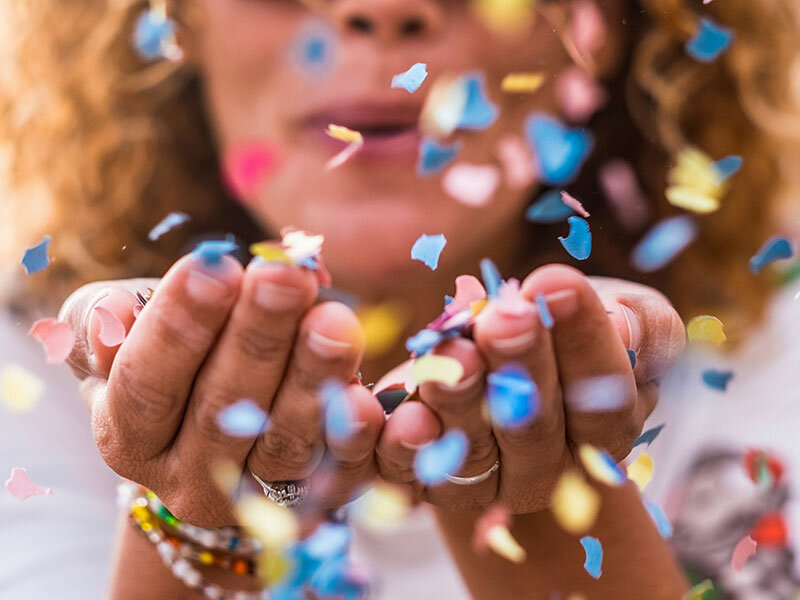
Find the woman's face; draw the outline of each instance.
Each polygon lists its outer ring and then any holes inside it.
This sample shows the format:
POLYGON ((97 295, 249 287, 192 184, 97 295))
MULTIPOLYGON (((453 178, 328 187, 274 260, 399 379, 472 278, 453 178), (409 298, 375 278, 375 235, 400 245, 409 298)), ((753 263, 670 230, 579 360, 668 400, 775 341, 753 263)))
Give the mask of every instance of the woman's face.
POLYGON ((411 245, 422 234, 444 234, 449 241, 440 261, 444 271, 460 268, 483 255, 499 254, 519 230, 521 213, 530 196, 531 188, 511 190, 502 182, 488 206, 478 208, 461 205, 442 191, 441 176, 422 178, 415 173, 420 135, 416 125, 428 91, 439 76, 478 70, 485 74, 487 95, 499 108, 500 118, 484 132, 455 132, 464 145, 458 160, 469 163, 498 165, 497 142, 510 134, 521 136, 524 119, 534 109, 557 113, 552 80, 570 61, 550 21, 565 21, 566 3, 550 3, 539 8, 549 19, 538 18, 515 36, 493 34, 467 0, 323 0, 324 16, 293 0, 200 0, 202 23, 195 52, 204 80, 211 119, 223 153, 247 141, 262 140, 279 149, 282 164, 250 203, 254 216, 272 231, 290 225, 325 235, 325 258, 339 286, 356 288, 365 280, 400 282, 424 274, 422 265, 409 259, 411 245), (346 145, 324 134, 329 122, 360 131, 366 140, 362 150, 342 166, 326 171, 326 162, 346 145), (510 94, 499 91, 502 76, 515 71, 541 71, 547 76, 545 85, 535 94, 510 94), (429 77, 415 93, 389 87, 393 76, 419 62, 427 63, 429 77), (298 57, 308 39, 326 39, 327 64, 314 68, 298 57))

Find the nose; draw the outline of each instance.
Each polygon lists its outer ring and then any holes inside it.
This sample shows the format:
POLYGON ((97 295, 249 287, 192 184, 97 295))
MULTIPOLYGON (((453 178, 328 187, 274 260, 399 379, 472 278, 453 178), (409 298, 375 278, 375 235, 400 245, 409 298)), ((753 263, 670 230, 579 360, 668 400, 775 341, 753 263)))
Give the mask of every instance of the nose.
POLYGON ((330 16, 342 36, 357 36, 372 37, 382 43, 393 43, 408 40, 435 36, 440 30, 445 18, 440 0, 339 0, 332 4, 330 16))

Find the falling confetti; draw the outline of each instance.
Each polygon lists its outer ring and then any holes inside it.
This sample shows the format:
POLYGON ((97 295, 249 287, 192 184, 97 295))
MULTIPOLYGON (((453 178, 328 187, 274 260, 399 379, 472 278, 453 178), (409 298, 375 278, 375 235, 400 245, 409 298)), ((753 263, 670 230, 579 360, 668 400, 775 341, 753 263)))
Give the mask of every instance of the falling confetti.
POLYGON ((500 182, 500 173, 496 166, 490 165, 477 165, 466 163, 458 163, 450 168, 442 179, 443 188, 447 194, 462 204, 469 206, 478 207, 486 205, 492 198, 500 182))
POLYGON ((266 430, 268 422, 267 415, 256 403, 249 399, 241 399, 220 411, 217 416, 217 422, 220 428, 229 435, 236 437, 254 437, 260 434, 266 430))
POLYGON ((391 87, 404 89, 410 93, 417 91, 428 75, 426 63, 416 63, 406 71, 393 77, 391 87))
POLYGON ((435 174, 443 170, 446 166, 452 162, 460 151, 463 145, 460 141, 449 145, 440 144, 434 140, 425 137, 420 144, 419 153, 419 159, 417 163, 417 173, 423 177, 435 174))
POLYGON ((569 121, 577 123, 583 123, 589 120, 608 100, 608 95, 602 86, 589 76, 585 70, 577 66, 567 68, 559 74, 555 87, 556 99, 563 115, 569 121))
POLYGON ((739 171, 742 167, 743 161, 742 157, 733 155, 724 158, 714 163, 714 167, 719 175, 720 182, 724 182, 739 171))
POLYGON ((490 548, 498 555, 517 564, 523 563, 527 556, 525 551, 514 538, 510 531, 511 518, 508 510, 500 506, 493 506, 484 512, 476 523, 473 538, 473 547, 478 551, 490 548))
POLYGON ((598 579, 602 573, 602 569, 603 549, 600 541, 596 538, 590 536, 586 536, 579 540, 585 551, 586 556, 584 564, 584 568, 593 578, 598 579))
POLYGON ((74 345, 75 339, 73 331, 69 324, 60 322, 52 318, 47 318, 36 321, 32 326, 28 333, 29 336, 40 341, 44 347, 46 352, 46 360, 47 364, 57 364, 63 362, 69 355, 74 345))
POLYGON ((536 299, 537 307, 542 325, 547 329, 551 329, 554 324, 554 319, 550 311, 545 297, 541 294, 537 294, 536 299))
POLYGON ((276 170, 279 163, 279 158, 277 150, 269 144, 259 141, 249 141, 233 147, 225 155, 222 168, 225 181, 228 188, 240 201, 246 202, 254 199, 261 187, 276 170))
POLYGON ((25 269, 27 274, 30 275, 41 271, 45 269, 49 266, 50 262, 48 255, 48 251, 51 241, 51 236, 44 236, 40 243, 32 247, 26 249, 22 261, 22 265, 25 269))
POLYGON ((575 179, 583 163, 593 148, 594 143, 592 135, 588 132, 580 129, 569 129, 556 119, 543 113, 534 113, 527 119, 525 127, 526 136, 536 158, 537 171, 542 181, 552 185, 566 185, 575 179))
POLYGON ((355 415, 347 396, 344 385, 340 382, 335 380, 327 380, 322 385, 319 392, 321 403, 325 411, 325 431, 336 438, 347 439, 356 432, 355 415))
POLYGON ((682 599, 683 600, 703 600, 704 595, 708 592, 712 591, 714 588, 712 581, 707 579, 699 583, 686 592, 682 599))
POLYGON ((99 341, 106 347, 112 348, 122 344, 126 336, 126 330, 124 325, 120 319, 113 313, 104 307, 97 306, 93 309, 99 319, 100 327, 100 331, 98 337, 99 341))
POLYGON ((500 287, 502 283, 502 279, 496 266, 489 258, 483 258, 480 263, 480 267, 484 285, 488 297, 493 299, 498 298, 500 287))
POLYGON ((628 478, 636 483, 640 491, 643 491, 652 478, 654 469, 654 463, 652 457, 648 454, 643 452, 638 456, 636 460, 631 463, 627 466, 627 474, 628 478))
POLYGON ((230 240, 208 240, 198 244, 192 252, 193 255, 201 259, 206 266, 216 266, 221 264, 223 256, 235 252, 238 248, 237 244, 230 240))
POLYGON ((387 303, 360 308, 356 313, 361 324, 365 339, 365 355, 370 356, 379 356, 388 352, 398 340, 407 322, 406 312, 394 304, 387 303))
POLYGON ((31 497, 42 495, 49 495, 53 496, 54 494, 50 488, 42 488, 32 482, 28 477, 25 468, 14 467, 11 471, 10 477, 4 482, 4 486, 12 496, 18 500, 23 501, 31 497))
POLYGON ((508 135, 498 140, 496 152, 502 167, 506 185, 512 189, 523 189, 535 182, 534 163, 532 153, 522 138, 514 135, 508 135))
POLYGON ((575 216, 571 216, 567 218, 570 226, 569 236, 558 238, 565 250, 574 258, 578 260, 584 260, 588 258, 591 252, 591 242, 592 240, 588 222, 581 218, 575 216))
POLYGON ((165 5, 156 3, 154 7, 142 13, 137 20, 134 28, 133 41, 134 47, 142 58, 149 61, 165 58, 176 61, 181 59, 183 55, 176 42, 175 29, 175 23, 167 17, 165 5))
POLYGON ((443 77, 434 82, 427 96, 421 112, 419 126, 423 133, 439 138, 443 138, 452 134, 459 125, 467 100, 467 91, 462 78, 443 77))
POLYGON ((740 572, 748 560, 756 554, 757 544, 749 535, 745 535, 736 545, 733 551, 731 562, 731 568, 736 572, 740 572))
POLYGON ((505 365, 488 376, 487 402, 492 421, 501 427, 511 429, 522 427, 532 422, 538 413, 540 402, 538 388, 524 368, 514 365, 505 365))
POLYGON ((687 325, 687 332, 688 338, 691 343, 697 343, 708 342, 718 346, 722 345, 726 340, 724 331, 724 327, 721 321, 715 317, 710 315, 701 315, 691 319, 687 325))
POLYGON ((634 442, 632 447, 634 448, 640 445, 645 444, 649 447, 652 443, 658 436, 665 426, 665 424, 661 424, 642 433, 634 442))
POLYGON ((724 392, 727 391, 728 384, 734 375, 733 371, 725 370, 706 369, 701 373, 701 378, 705 385, 713 389, 724 392))
POLYGON ((600 508, 600 496, 578 473, 569 471, 563 474, 554 490, 551 509, 559 525, 567 532, 577 535, 587 531, 594 523, 600 508))
POLYGON ((697 30, 694 35, 686 44, 686 50, 688 54, 700 62, 709 63, 714 61, 730 47, 734 36, 731 30, 720 25, 712 19, 705 17, 700 19, 697 30))
POLYGON ((489 100, 485 90, 485 75, 480 72, 472 72, 463 76, 462 84, 465 88, 466 100, 458 125, 458 129, 479 130, 484 130, 494 123, 499 114, 497 107, 489 100))
POLYGON ((536 0, 472 0, 472 5, 487 27, 501 34, 514 34, 522 31, 529 26, 535 15, 534 11, 536 0))
POLYGON ((765 242, 756 254, 749 260, 749 266, 752 273, 757 274, 766 266, 771 263, 778 260, 792 258, 796 252, 792 241, 785 237, 781 236, 774 236, 765 242))
POLYGON ((411 250, 411 259, 421 261, 432 270, 437 269, 440 256, 447 242, 444 234, 431 235, 423 234, 414 244, 411 250))
POLYGON ((671 538, 673 532, 673 528, 671 523, 661 508, 656 504, 646 499, 644 499, 645 506, 655 524, 658 531, 662 538, 667 539, 671 538))
POLYGON ((638 183, 634 169, 627 161, 616 159, 603 164, 598 171, 598 179, 603 192, 613 211, 616 219, 627 231, 635 231, 639 229, 647 222, 650 212, 650 207, 638 183))
POLYGON ((421 385, 428 382, 433 382, 451 386, 455 385, 462 377, 464 372, 462 364, 457 360, 451 357, 436 355, 430 353, 422 355, 414 361, 412 370, 413 376, 418 385, 421 385))
POLYGON ((449 431, 438 440, 425 445, 417 452, 414 462, 414 470, 419 481, 426 485, 436 485, 446 481, 446 475, 452 475, 458 472, 466 457, 469 445, 467 437, 462 431, 455 429, 449 431))
POLYGON ((580 201, 579 201, 567 192, 563 190, 560 193, 562 202, 573 210, 579 215, 584 218, 590 217, 590 213, 586 210, 580 201))
POLYGON ((351 505, 350 515, 357 521, 366 525, 370 528, 379 530, 397 526, 400 522, 410 511, 410 499, 408 494, 400 488, 383 482, 379 482, 374 485, 351 505))
POLYGON ((333 124, 329 124, 326 132, 329 136, 341 141, 349 143, 342 151, 330 159, 326 164, 326 169, 329 170, 339 167, 352 157, 363 147, 364 143, 363 135, 360 132, 351 130, 343 126, 333 124))
POLYGON ((433 331, 429 329, 424 329, 419 332, 407 340, 406 345, 407 350, 419 356, 421 356, 427 353, 435 347, 443 338, 441 333, 437 331, 433 331))
POLYGON ((698 228, 695 222, 688 217, 682 215, 663 220, 656 224, 644 237, 634 249, 631 258, 632 265, 640 271, 645 272, 655 271, 665 266, 670 262, 694 240, 698 232, 698 228))
POLYGON ((630 402, 630 387, 626 377, 618 375, 604 375, 600 376, 590 377, 578 381, 566 387, 564 391, 565 400, 571 410, 578 412, 606 412, 619 410, 630 402))
POLYGON ((155 241, 168 232, 184 223, 188 222, 190 219, 189 215, 181 212, 173 212, 168 215, 161 221, 149 232, 148 237, 149 241, 155 241))
POLYGON ((18 364, 12 363, 0 367, 0 399, 8 410, 18 413, 23 413, 32 410, 38 402, 45 389, 45 383, 38 377, 18 364))
POLYGON ((292 510, 270 501, 262 496, 250 495, 245 497, 235 506, 239 522, 257 539, 268 549, 281 550, 297 540, 299 535, 299 524, 292 510))
POLYGON ((501 90, 510 93, 534 93, 541 87, 544 82, 545 77, 544 73, 538 72, 523 72, 519 73, 510 73, 504 76, 501 82, 501 90))
POLYGON ((573 209, 564 203, 562 197, 561 192, 557 190, 550 190, 541 195, 526 211, 526 219, 532 222, 537 223, 549 224, 561 222, 574 213, 573 209))
POLYGON ((611 486, 621 486, 626 480, 626 476, 619 467, 611 456, 604 452, 588 444, 582 444, 579 449, 579 455, 582 463, 588 473, 597 480, 611 486))

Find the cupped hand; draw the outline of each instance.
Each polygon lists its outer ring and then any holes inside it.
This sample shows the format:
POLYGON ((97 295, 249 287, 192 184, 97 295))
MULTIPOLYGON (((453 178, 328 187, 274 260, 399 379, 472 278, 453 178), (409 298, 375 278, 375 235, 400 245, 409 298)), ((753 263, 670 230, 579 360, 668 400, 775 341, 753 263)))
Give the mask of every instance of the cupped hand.
POLYGON ((492 302, 477 316, 472 339, 453 338, 438 346, 434 353, 458 359, 464 367, 464 375, 455 386, 427 382, 419 388, 421 402, 406 402, 397 408, 382 431, 377 450, 380 475, 389 482, 413 485, 424 499, 442 507, 459 510, 482 508, 498 501, 515 514, 538 511, 549 506, 555 485, 566 470, 580 468, 578 448, 585 443, 606 450, 619 462, 627 455, 657 401, 658 380, 678 358, 684 343, 684 328, 678 315, 663 295, 648 287, 617 280, 588 278, 575 269, 561 265, 549 265, 532 272, 523 282, 520 293, 527 301, 525 311, 504 311, 502 303, 492 302), (525 367, 538 388, 540 407, 533 421, 520 427, 504 428, 488 420, 484 402, 487 374, 511 363, 525 367), (413 466, 416 450, 451 429, 461 429, 470 443, 468 456, 456 477, 471 477, 487 472, 499 458, 500 468, 483 482, 462 486, 449 482, 423 488, 417 481, 413 466), (555 322, 549 331, 543 324, 535 300, 541 294, 555 322), (613 381, 613 394, 591 394, 592 387, 613 381), (635 350, 637 357, 634 369, 626 349, 635 350))
POLYGON ((357 318, 345 305, 329 302, 315 305, 318 284, 313 272, 301 267, 255 261, 244 270, 234 258, 224 257, 218 265, 208 265, 199 257, 189 255, 179 260, 162 279, 103 282, 81 287, 62 307, 61 318, 71 324, 78 340, 68 362, 81 380, 82 393, 90 411, 95 441, 105 462, 121 476, 151 488, 176 516, 198 526, 210 527, 234 523, 230 500, 215 483, 214 469, 222 460, 240 466, 244 478, 251 471, 265 481, 296 480, 311 476, 326 457, 325 490, 329 493, 318 502, 334 507, 347 501, 358 486, 374 477, 374 446, 385 418, 378 402, 363 386, 347 385, 346 394, 359 429, 347 439, 326 439, 318 390, 324 381, 331 378, 350 383, 357 371, 365 343, 357 318), (220 411, 242 399, 250 399, 269 415, 269 426, 263 434, 246 437, 231 436, 217 424, 220 411), (122 345, 107 347, 101 341, 101 320, 95 307, 105 308, 119 318, 128 333, 122 345), (135 318, 136 293, 149 287, 156 288, 152 298, 135 318))

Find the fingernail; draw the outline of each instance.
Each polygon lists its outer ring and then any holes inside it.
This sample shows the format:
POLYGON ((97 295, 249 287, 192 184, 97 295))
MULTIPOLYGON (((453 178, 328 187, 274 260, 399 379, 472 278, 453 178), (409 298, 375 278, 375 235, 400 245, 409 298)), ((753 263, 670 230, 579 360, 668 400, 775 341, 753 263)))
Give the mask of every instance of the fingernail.
POLYGON ((215 278, 212 274, 216 269, 201 270, 198 268, 192 268, 189 272, 186 281, 186 289, 188 293, 196 302, 206 304, 214 304, 220 302, 226 298, 230 292, 229 286, 219 279, 215 278))
POLYGON ((458 382, 454 385, 450 386, 442 384, 442 388, 450 392, 461 392, 468 389, 481 380, 483 376, 483 372, 479 370, 474 373, 470 376, 458 382))
POLYGON ((636 352, 640 351, 641 337, 641 325, 637 315, 634 311, 624 304, 620 303, 619 304, 621 311, 625 318, 627 324, 629 337, 628 347, 636 352))
POLYGON ((419 450, 423 447, 429 444, 432 440, 418 444, 416 444, 402 440, 400 442, 401 446, 407 449, 415 452, 419 450))
POLYGON ((96 315, 95 308, 100 305, 101 302, 110 295, 111 291, 110 289, 104 289, 88 307, 81 322, 85 324, 86 340, 87 338, 89 351, 90 365, 95 359, 95 350, 92 341, 91 332, 93 329, 95 319, 99 321, 99 316, 96 315))
POLYGON ((568 319, 578 310, 578 299, 577 292, 573 289, 564 289, 545 296, 545 301, 553 319, 557 322, 568 319))
POLYGON ((296 288, 281 285, 268 281, 260 281, 256 284, 255 291, 255 300, 258 305, 265 309, 275 311, 287 311, 298 307, 302 304, 303 292, 296 288))
POLYGON ((346 355, 350 352, 351 345, 346 342, 331 339, 311 329, 308 335, 307 342, 312 351, 319 356, 325 359, 329 359, 338 358, 346 355))
POLYGON ((523 351, 531 346, 536 337, 536 330, 531 330, 509 338, 503 338, 493 339, 488 343, 494 349, 504 353, 515 354, 523 351))

